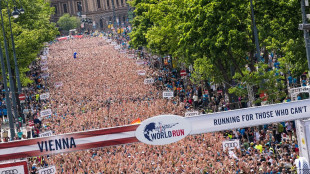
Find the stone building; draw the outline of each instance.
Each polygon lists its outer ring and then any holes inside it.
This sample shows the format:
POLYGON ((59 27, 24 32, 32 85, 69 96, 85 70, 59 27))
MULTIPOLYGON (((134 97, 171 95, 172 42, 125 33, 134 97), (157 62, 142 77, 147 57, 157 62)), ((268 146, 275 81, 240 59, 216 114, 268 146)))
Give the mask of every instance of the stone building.
POLYGON ((108 28, 108 24, 114 24, 114 17, 113 12, 114 10, 116 25, 121 26, 128 26, 128 19, 129 5, 127 4, 127 0, 51 0, 51 6, 55 8, 55 14, 51 18, 52 21, 55 22, 65 13, 69 13, 70 15, 79 16, 81 19, 81 21, 86 21, 82 19, 87 19, 88 22, 82 22, 85 28, 101 30, 104 30, 108 28))

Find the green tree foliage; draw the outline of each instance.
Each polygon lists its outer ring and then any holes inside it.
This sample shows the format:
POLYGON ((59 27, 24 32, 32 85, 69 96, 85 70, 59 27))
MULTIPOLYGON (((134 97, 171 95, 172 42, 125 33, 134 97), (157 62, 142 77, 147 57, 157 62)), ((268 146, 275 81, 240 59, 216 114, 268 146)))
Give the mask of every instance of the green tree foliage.
POLYGON ((133 0, 128 2, 131 6, 135 7, 134 14, 135 12, 135 17, 133 21, 132 20, 132 25, 135 26, 130 34, 131 38, 131 40, 130 44, 135 48, 137 48, 141 46, 146 46, 147 44, 146 36, 147 30, 151 28, 153 25, 153 21, 152 23, 151 18, 147 13, 152 10, 150 9, 155 7, 159 1, 157 0, 133 0))
MULTIPOLYGON (((255 13, 256 20, 259 32, 259 37, 260 43, 262 47, 266 47, 266 51, 273 52, 276 54, 281 55, 286 59, 282 63, 293 65, 289 68, 294 76, 300 76, 307 68, 305 47, 304 46, 303 31, 298 31, 296 26, 301 22, 301 18, 300 1, 288 0, 258 0, 254 1, 255 13)), ((265 60, 267 57, 265 55, 265 60)))
MULTIPOLYGON (((234 77, 237 83, 237 85, 229 89, 229 93, 234 93, 239 96, 247 97, 248 93, 247 92, 247 86, 255 86, 259 87, 258 94, 264 93, 266 94, 268 103, 272 104, 273 103, 277 103, 281 101, 285 96, 285 89, 286 89, 284 77, 279 74, 282 73, 282 69, 276 69, 268 71, 266 71, 268 65, 262 62, 260 62, 257 66, 257 71, 250 72, 252 71, 248 70, 249 69, 243 70, 243 76, 240 75, 240 73, 236 73, 234 77)), ((263 98, 257 98, 256 102, 261 102, 263 98)))
MULTIPOLYGON (((21 80, 24 86, 31 81, 23 74, 29 71, 28 65, 32 62, 37 58, 37 56, 44 45, 44 42, 48 42, 53 40, 58 33, 55 23, 50 23, 50 16, 54 13, 54 9, 50 5, 49 1, 39 0, 21 0, 21 4, 13 4, 13 1, 9 1, 9 5, 10 13, 11 14, 13 7, 16 6, 19 8, 22 6, 25 10, 25 13, 20 15, 17 19, 11 18, 11 22, 15 45, 18 64, 21 76, 21 80)), ((2 1, 1 4, 2 8, 2 12, 4 16, 4 21, 6 37, 9 45, 10 58, 12 67, 13 75, 15 71, 14 68, 12 45, 10 37, 10 32, 6 1, 2 1)), ((3 40, 3 36, 1 33, 0 38, 1 43, 2 41, 3 54, 4 52, 3 40)))
MULTIPOLYGON (((196 72, 192 74, 195 81, 204 80, 225 85, 233 88, 230 92, 238 94, 239 89, 235 88, 236 81, 243 84, 247 83, 252 83, 256 88, 255 92, 259 93, 261 91, 271 88, 271 91, 267 91, 270 96, 270 102, 276 102, 277 98, 272 96, 274 91, 283 88, 282 83, 277 81, 274 70, 268 72, 265 66, 256 63, 261 61, 255 59, 255 48, 251 15, 250 1, 238 0, 138 0, 131 0, 130 5, 134 7, 136 16, 133 21, 133 30, 131 34, 131 45, 136 48, 142 46, 149 48, 153 52, 160 55, 172 55, 188 65, 193 64, 196 72), (248 65, 250 71, 246 70, 246 65, 248 65), (260 67, 257 73, 256 66, 260 67), (261 79, 266 77, 266 81, 261 79), (263 73, 259 71, 266 71, 263 73), (233 78, 236 73, 235 79, 233 78)), ((273 52, 274 54, 281 55, 281 67, 280 71, 286 74, 289 68, 295 76, 300 75, 306 68, 306 59, 302 33, 296 29, 301 20, 299 1, 287 0, 254 0, 254 8, 256 21, 259 35, 260 47, 265 50, 264 55, 266 63, 268 60, 268 53, 273 52)), ((283 94, 275 93, 279 98, 283 94)))
POLYGON ((76 17, 75 16, 71 16, 68 14, 63 14, 65 15, 61 16, 57 22, 57 24, 60 28, 60 29, 68 32, 68 31, 72 29, 76 29, 80 24, 80 20, 76 17))

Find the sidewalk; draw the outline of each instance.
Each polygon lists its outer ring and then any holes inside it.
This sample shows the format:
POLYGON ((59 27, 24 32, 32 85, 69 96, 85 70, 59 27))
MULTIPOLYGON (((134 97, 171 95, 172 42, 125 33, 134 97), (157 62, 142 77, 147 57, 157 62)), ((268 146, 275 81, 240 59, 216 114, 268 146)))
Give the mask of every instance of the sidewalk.
MULTIPOLYGON (((4 138, 6 138, 6 136, 4 136, 5 132, 7 132, 7 137, 10 137, 11 133, 10 130, 9 123, 4 123, 6 124, 2 124, 1 127, 1 134, 0 132, 1 138, 1 142, 4 142, 4 138)), ((23 123, 21 129, 21 130, 23 134, 23 135, 27 136, 27 132, 26 125, 27 124, 23 123)), ((14 124, 15 134, 17 134, 18 130, 17 132, 16 125, 14 124)))

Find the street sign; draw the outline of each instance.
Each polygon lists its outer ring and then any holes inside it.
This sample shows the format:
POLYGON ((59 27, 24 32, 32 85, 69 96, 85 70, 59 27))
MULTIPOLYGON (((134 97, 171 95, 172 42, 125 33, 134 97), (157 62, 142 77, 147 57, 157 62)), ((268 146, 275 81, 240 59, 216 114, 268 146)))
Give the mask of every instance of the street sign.
POLYGON ((186 76, 187 75, 186 70, 181 70, 180 73, 181 76, 186 76))
POLYGON ((26 96, 24 95, 26 94, 20 94, 19 97, 20 103, 25 103, 26 96))
POLYGON ((34 126, 34 121, 32 120, 33 121, 28 121, 28 125, 31 127, 34 126))

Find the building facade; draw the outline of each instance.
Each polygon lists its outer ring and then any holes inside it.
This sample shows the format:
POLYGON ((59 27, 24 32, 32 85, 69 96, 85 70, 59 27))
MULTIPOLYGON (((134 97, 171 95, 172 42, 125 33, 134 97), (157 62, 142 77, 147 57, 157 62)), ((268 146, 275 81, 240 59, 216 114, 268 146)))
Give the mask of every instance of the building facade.
POLYGON ((128 26, 128 19, 129 5, 127 4, 127 0, 51 0, 51 6, 55 8, 55 14, 51 17, 51 21, 56 22, 64 13, 68 13, 71 15, 78 16, 84 21, 86 21, 82 19, 87 19, 88 22, 81 22, 83 27, 88 28, 99 30, 106 30, 109 24, 113 24, 117 26, 128 26), (115 16, 115 21, 114 19, 115 16))

